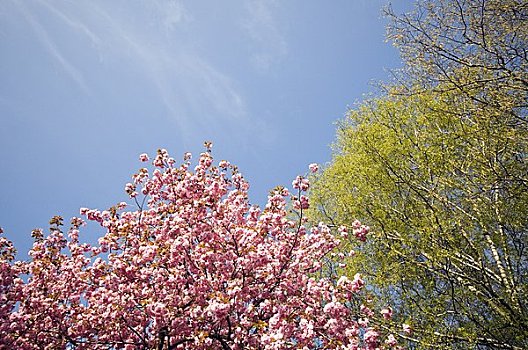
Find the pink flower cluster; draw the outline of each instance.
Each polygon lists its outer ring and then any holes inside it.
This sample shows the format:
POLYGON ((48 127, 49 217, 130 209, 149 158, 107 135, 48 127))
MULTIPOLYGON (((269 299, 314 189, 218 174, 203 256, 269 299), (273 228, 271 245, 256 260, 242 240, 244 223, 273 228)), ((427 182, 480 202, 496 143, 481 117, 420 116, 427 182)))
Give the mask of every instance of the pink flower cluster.
POLYGON ((366 237, 370 230, 369 226, 362 225, 358 220, 355 220, 352 225, 353 228, 353 232, 357 239, 361 241, 366 241, 366 237))
POLYGON ((315 163, 311 163, 309 166, 309 168, 312 173, 316 173, 319 169, 319 165, 315 163))
MULTIPOLYGON (((367 234, 368 234, 370 230, 369 226, 362 225, 358 220, 355 220, 352 225, 352 230, 355 237, 359 240, 363 242, 366 241, 367 234)), ((341 225, 338 229, 339 234, 344 238, 348 238, 349 236, 349 229, 346 225, 341 225)))
POLYGON ((300 191, 304 192, 308 191, 309 187, 309 180, 306 178, 302 176, 297 176, 295 180, 292 182, 292 186, 294 189, 298 189, 300 191))
MULTIPOLYGON (((234 166, 224 160, 216 167, 209 151, 201 154, 195 167, 191 171, 190 154, 186 154, 182 165, 176 166, 165 150, 160 150, 153 159, 154 170, 141 169, 124 189, 132 197, 145 196, 144 206, 134 211, 124 211, 126 202, 104 211, 82 208, 80 214, 104 227, 105 233, 94 246, 79 241, 79 231, 84 222, 75 217, 67 234, 62 233, 60 220, 56 219, 48 237, 37 231, 28 262, 14 262, 13 248, 7 240, 0 237, 0 349, 101 349, 154 349, 310 349, 316 344, 328 349, 382 349, 396 345, 395 337, 383 339, 380 330, 369 325, 368 318, 358 319, 362 289, 365 283, 359 273, 351 280, 344 276, 335 283, 327 278, 316 278, 328 256, 340 243, 327 225, 307 228, 303 217, 293 221, 287 207, 290 192, 286 189, 278 189, 270 195, 264 210, 248 203, 248 184, 234 166)), ((307 179, 298 176, 292 186, 300 192, 293 202, 301 210, 308 207, 308 198, 302 193, 310 187, 307 179)), ((362 241, 369 229, 357 222, 353 225, 354 234, 362 241)), ((142 153, 139 160, 146 162, 151 158, 142 153)))

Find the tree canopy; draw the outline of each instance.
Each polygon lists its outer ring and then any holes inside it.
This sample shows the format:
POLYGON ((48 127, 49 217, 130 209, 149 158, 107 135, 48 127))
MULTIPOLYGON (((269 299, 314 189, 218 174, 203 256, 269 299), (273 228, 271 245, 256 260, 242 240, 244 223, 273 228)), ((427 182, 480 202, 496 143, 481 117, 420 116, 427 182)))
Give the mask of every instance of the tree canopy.
POLYGON ((364 252, 356 257, 354 268, 360 266, 369 276, 368 281, 379 298, 394 305, 397 317, 403 320, 412 318, 415 331, 411 346, 419 347, 519 349, 528 347, 527 231, 528 227, 528 141, 526 104, 528 91, 526 46, 528 5, 525 1, 440 0, 418 2, 414 12, 400 16, 390 12, 389 37, 401 51, 406 66, 396 74, 398 80, 386 86, 385 94, 362 103, 339 124, 332 162, 315 181, 310 197, 315 204, 311 213, 313 220, 331 220, 336 226, 348 223, 354 216, 368 223, 373 227, 373 239, 363 246, 364 252))
POLYGON ((355 260, 370 277, 374 286, 384 288, 381 294, 395 305, 401 304, 400 317, 412 318, 416 328, 423 331, 424 341, 430 343, 442 341, 449 345, 458 340, 501 346, 507 344, 522 346, 527 333, 527 273, 526 238, 528 207, 525 157, 528 147, 526 136, 514 129, 501 128, 491 122, 485 126, 444 111, 453 101, 440 101, 437 94, 421 96, 384 98, 375 100, 350 113, 347 120, 340 125, 336 153, 332 163, 315 182, 311 195, 319 210, 313 216, 333 221, 335 225, 348 224, 351 217, 358 217, 372 225, 375 239, 365 244, 365 252, 355 260))
POLYGON ((512 118, 514 122, 526 122, 526 94, 528 90, 528 3, 524 0, 418 0, 414 11, 401 15, 396 14, 389 9, 386 12, 390 20, 388 28, 388 38, 400 51, 405 67, 399 74, 401 88, 410 92, 418 92, 423 89, 432 89, 437 91, 456 90, 460 97, 474 102, 476 108, 484 108, 502 114, 502 118, 512 118))
MULTIPOLYGON (((68 233, 63 232, 62 217, 53 217, 49 236, 37 229, 33 233, 35 241, 28 261, 15 261, 13 246, 4 238, 0 237, 0 349, 294 349, 322 348, 331 349, 378 349, 398 347, 397 333, 390 334, 377 326, 375 314, 390 319, 389 309, 373 312, 363 291, 364 283, 359 273, 352 277, 329 278, 325 264, 331 261, 328 257, 341 243, 325 224, 306 227, 303 212, 310 205, 304 193, 309 187, 308 180, 300 175, 293 183, 293 196, 286 188, 278 188, 271 192, 266 207, 262 210, 249 204, 247 193, 249 185, 234 166, 223 160, 215 165, 209 151, 202 153, 195 168, 191 169, 190 155, 186 153, 184 163, 178 166, 165 150, 160 150, 152 162, 156 169, 142 168, 124 188, 138 207, 127 211, 125 202, 104 211, 82 208, 80 214, 104 227, 105 233, 94 246, 81 242, 79 237, 84 221, 73 217, 68 233), (292 196, 292 211, 286 206, 292 196)), ((366 227, 357 222, 349 231, 364 236, 366 227)), ((140 159, 149 161, 144 153, 140 159)))

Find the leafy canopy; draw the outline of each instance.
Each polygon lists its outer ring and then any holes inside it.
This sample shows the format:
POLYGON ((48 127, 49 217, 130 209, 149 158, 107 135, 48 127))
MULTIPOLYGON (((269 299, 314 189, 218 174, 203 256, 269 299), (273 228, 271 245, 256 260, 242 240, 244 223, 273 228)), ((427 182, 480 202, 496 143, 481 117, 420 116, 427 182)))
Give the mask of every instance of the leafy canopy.
POLYGON ((373 285, 372 289, 384 303, 390 302, 396 309, 395 315, 404 321, 412 316, 415 332, 410 344, 417 347, 520 349, 528 347, 527 227, 528 207, 528 131, 527 127, 528 75, 528 2, 521 0, 418 0, 414 11, 399 16, 388 10, 391 21, 387 36, 400 50, 405 66, 396 76, 398 80, 386 86, 385 95, 364 102, 339 125, 333 160, 316 180, 310 196, 315 205, 311 213, 313 220, 331 220, 335 226, 348 223, 356 217, 372 225, 374 239, 367 242, 353 266, 367 272, 373 285))

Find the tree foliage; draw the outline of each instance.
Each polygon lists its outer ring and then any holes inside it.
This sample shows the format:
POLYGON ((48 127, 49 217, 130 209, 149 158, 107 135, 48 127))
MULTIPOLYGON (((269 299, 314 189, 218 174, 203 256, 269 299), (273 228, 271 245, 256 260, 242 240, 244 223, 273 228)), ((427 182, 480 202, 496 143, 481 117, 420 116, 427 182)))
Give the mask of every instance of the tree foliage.
POLYGON ((408 92, 432 89, 437 91, 456 90, 460 98, 465 98, 475 104, 475 109, 485 108, 499 114, 504 118, 510 118, 512 123, 526 123, 528 79, 528 4, 525 0, 418 0, 414 11, 408 14, 398 15, 388 9, 387 14, 391 21, 388 27, 388 38, 399 50, 406 66, 400 75, 402 86, 408 92))
POLYGON ((487 344, 491 346, 526 346, 527 324, 527 243, 528 188, 525 159, 528 149, 527 138, 514 129, 504 129, 492 124, 484 126, 445 112, 445 107, 452 107, 452 101, 439 101, 438 95, 385 98, 373 101, 350 113, 348 119, 340 126, 337 143, 338 149, 332 163, 317 180, 311 194, 320 212, 313 215, 330 219, 337 225, 348 223, 351 217, 357 217, 372 223, 375 238, 366 244, 364 253, 355 260, 371 277, 370 282, 381 288, 383 296, 399 307, 400 317, 412 318, 415 327, 425 343, 430 345, 441 342, 448 344, 458 341, 487 344))
MULTIPOLYGON (((202 153, 194 170, 190 169, 189 153, 180 167, 164 150, 160 150, 153 161, 155 169, 142 168, 124 188, 139 208, 127 212, 125 202, 104 211, 83 208, 80 213, 105 228, 106 232, 96 245, 81 243, 79 237, 83 220, 74 217, 66 235, 62 230, 62 217, 53 217, 49 235, 45 236, 40 229, 33 232, 34 242, 29 261, 14 261, 14 248, 4 237, 0 238, 0 349, 305 349, 314 348, 337 349, 372 349, 396 347, 397 339, 376 326, 374 314, 362 293, 363 281, 358 273, 354 278, 328 278, 323 272, 329 255, 340 243, 324 223, 307 229, 302 212, 310 205, 303 193, 309 186, 307 179, 299 176, 294 182, 293 213, 286 207, 291 193, 282 187, 272 191, 264 210, 249 205, 247 196, 248 184, 234 166, 223 160, 216 167, 209 151, 202 153)), ((367 229, 357 222, 352 232, 362 233, 367 229)), ((148 156, 143 154, 140 159, 148 162, 148 156)))
POLYGON ((422 347, 515 349, 528 347, 528 257, 527 253, 528 209, 528 139, 526 106, 528 87, 527 24, 528 6, 525 1, 440 0, 436 1, 419 1, 414 12, 400 16, 388 12, 392 19, 388 36, 401 50, 406 66, 398 75, 399 81, 387 87, 385 95, 363 103, 340 123, 332 162, 316 180, 310 197, 316 204, 311 218, 330 220, 337 226, 349 222, 353 216, 370 223, 373 228, 373 239, 365 245, 355 261, 367 273, 377 295, 385 302, 391 302, 399 319, 413 318, 413 346, 422 347))

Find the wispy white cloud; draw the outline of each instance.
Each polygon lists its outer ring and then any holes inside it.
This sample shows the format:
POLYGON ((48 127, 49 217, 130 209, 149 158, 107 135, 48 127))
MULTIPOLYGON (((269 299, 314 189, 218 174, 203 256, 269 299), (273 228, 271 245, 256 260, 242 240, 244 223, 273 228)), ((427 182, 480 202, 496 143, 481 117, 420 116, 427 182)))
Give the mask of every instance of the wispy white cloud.
MULTIPOLYGON (((214 68, 206 61, 191 55, 183 54, 177 57, 169 56, 159 62, 157 57, 155 62, 150 66, 152 79, 156 85, 164 103, 171 116, 179 125, 183 136, 194 135, 197 129, 211 132, 233 124, 244 124, 249 122, 245 104, 239 92, 234 89, 231 79, 214 68)), ((152 61, 152 57, 146 56, 145 61, 152 61)))
MULTIPOLYGON (((52 29, 73 32, 89 40, 91 47, 82 49, 96 50, 102 64, 111 65, 126 62, 135 74, 150 82, 157 89, 160 100, 165 106, 169 117, 176 123, 184 136, 200 128, 214 130, 231 123, 248 123, 248 115, 242 93, 236 89, 234 79, 215 67, 214 63, 202 56, 194 49, 185 25, 194 19, 182 2, 173 0, 157 1, 147 1, 139 3, 97 1, 60 3, 44 0, 38 0, 38 4, 59 24, 52 29)), ((42 44, 57 61, 68 75, 84 90, 89 90, 82 74, 83 66, 75 66, 55 40, 51 31, 20 2, 19 8, 42 44)))
MULTIPOLYGON (((119 56, 126 52, 136 66, 157 88, 160 96, 169 114, 178 125, 183 135, 192 135, 194 130, 198 128, 214 130, 225 123, 244 122, 247 117, 246 107, 241 95, 233 86, 233 80, 195 52, 192 48, 177 40, 178 35, 171 35, 167 38, 161 38, 137 32, 138 28, 132 27, 125 21, 118 21, 103 8, 98 5, 97 12, 105 21, 104 26, 111 28, 113 44, 106 48, 114 55, 119 56), (176 44, 172 43, 176 39, 176 44)), ((158 2, 151 9, 159 20, 156 25, 161 24, 167 32, 176 31, 178 25, 183 25, 192 18, 182 5, 175 6, 171 5, 169 11, 160 7, 158 2)))
POLYGON ((284 37, 281 33, 274 16, 274 12, 278 6, 277 1, 261 0, 252 0, 246 3, 246 8, 248 12, 248 17, 243 25, 246 29, 249 36, 255 43, 255 48, 252 57, 252 62, 257 69, 261 71, 266 71, 273 65, 280 61, 288 52, 288 46, 284 37))
POLYGON ((72 29, 79 31, 86 36, 91 40, 92 44, 96 45, 100 45, 102 39, 97 35, 89 28, 79 20, 73 20, 69 17, 62 11, 45 0, 38 0, 38 2, 47 8, 51 12, 59 18, 72 29))
POLYGON ((163 27, 168 35, 173 31, 177 29, 182 23, 188 22, 192 20, 192 16, 183 5, 181 2, 176 1, 172 1, 164 2, 154 2, 153 4, 156 8, 157 12, 163 15, 162 21, 160 22, 163 27))
POLYGON ((48 33, 48 32, 25 6, 22 2, 16 2, 18 8, 37 36, 40 42, 49 53, 59 64, 66 73, 84 92, 89 93, 89 89, 80 70, 76 67, 64 56, 48 33))

